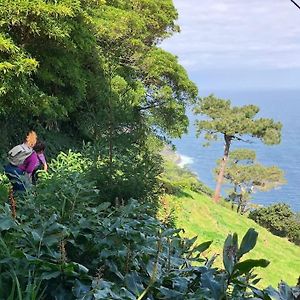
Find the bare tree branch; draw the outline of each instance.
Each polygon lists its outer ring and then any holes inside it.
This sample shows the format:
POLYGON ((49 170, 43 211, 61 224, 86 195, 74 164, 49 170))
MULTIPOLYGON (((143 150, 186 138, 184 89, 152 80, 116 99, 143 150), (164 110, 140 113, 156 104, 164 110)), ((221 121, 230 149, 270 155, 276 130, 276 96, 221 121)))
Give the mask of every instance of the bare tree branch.
POLYGON ((300 9, 300 5, 295 2, 296 1, 292 0, 291 1, 294 5, 300 9))
POLYGON ((234 136, 233 139, 235 139, 239 141, 245 142, 246 143, 251 144, 254 143, 250 140, 246 140, 241 138, 242 137, 234 136))

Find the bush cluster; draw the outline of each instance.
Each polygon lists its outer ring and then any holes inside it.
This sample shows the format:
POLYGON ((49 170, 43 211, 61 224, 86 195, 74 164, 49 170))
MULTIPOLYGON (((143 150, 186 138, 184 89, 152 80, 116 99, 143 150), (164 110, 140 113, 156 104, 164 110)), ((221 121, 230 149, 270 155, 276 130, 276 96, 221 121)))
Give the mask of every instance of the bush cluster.
POLYGON ((249 217, 262 226, 266 228, 275 235, 282 237, 287 237, 290 241, 296 243, 294 244, 300 245, 300 219, 298 215, 294 213, 288 205, 283 203, 279 203, 266 207, 259 208, 254 210, 250 212, 249 217))

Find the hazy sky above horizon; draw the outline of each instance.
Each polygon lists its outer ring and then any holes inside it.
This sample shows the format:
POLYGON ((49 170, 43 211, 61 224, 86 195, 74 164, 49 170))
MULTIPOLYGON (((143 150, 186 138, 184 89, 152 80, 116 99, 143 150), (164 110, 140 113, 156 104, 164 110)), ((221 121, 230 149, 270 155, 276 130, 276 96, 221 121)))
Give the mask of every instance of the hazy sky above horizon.
POLYGON ((174 36, 163 42, 162 47, 178 56, 180 62, 188 71, 191 77, 198 85, 200 90, 236 89, 276 89, 281 88, 300 89, 300 10, 289 0, 250 0, 246 1, 234 0, 173 0, 179 14, 178 22, 181 28, 181 33, 174 36))

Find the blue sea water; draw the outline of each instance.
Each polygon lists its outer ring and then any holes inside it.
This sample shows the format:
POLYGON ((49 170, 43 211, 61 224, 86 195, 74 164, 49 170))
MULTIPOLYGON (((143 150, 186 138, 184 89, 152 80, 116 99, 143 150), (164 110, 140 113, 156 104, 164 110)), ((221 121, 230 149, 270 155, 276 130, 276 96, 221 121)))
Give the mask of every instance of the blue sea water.
MULTIPOLYGON (((233 105, 239 105, 254 104, 260 107, 259 117, 267 117, 279 121, 283 124, 281 144, 273 146, 267 146, 258 140, 253 139, 251 144, 239 142, 234 142, 231 148, 249 148, 255 150, 257 154, 257 160, 264 165, 276 165, 284 170, 287 184, 274 190, 267 192, 258 192, 254 194, 252 202, 258 204, 267 205, 279 202, 283 202, 288 204, 296 211, 300 211, 300 91, 284 90, 275 90, 271 91, 215 91, 213 92, 217 97, 231 100, 233 105)), ((194 123, 195 119, 200 117, 193 115, 190 111, 189 115, 190 121, 189 132, 181 138, 173 141, 179 154, 189 158, 189 168, 197 174, 200 180, 213 189, 215 185, 213 173, 216 164, 216 160, 223 156, 223 141, 214 142, 208 147, 203 147, 204 138, 196 138, 194 123)), ((207 96, 212 92, 201 92, 202 96, 207 96)), ((226 195, 226 187, 223 187, 222 195, 226 195)))

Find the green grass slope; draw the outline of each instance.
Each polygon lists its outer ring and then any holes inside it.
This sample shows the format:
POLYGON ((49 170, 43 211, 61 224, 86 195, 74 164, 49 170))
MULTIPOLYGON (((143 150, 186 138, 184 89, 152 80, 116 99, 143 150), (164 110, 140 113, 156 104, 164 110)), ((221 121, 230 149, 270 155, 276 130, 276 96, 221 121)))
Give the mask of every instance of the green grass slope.
MULTIPOLYGON (((215 253, 222 254, 222 249, 224 241, 228 233, 237 232, 240 240, 249 227, 255 228, 259 233, 258 242, 254 250, 244 257, 251 258, 263 258, 267 259, 272 263, 265 269, 257 269, 257 274, 263 278, 259 285, 265 287, 269 285, 276 286, 282 280, 291 285, 295 285, 300 274, 300 247, 293 244, 287 240, 275 236, 245 216, 240 215, 228 208, 219 204, 214 204, 209 197, 186 190, 179 196, 170 196, 171 203, 176 206, 176 210, 177 226, 185 229, 185 235, 191 237, 198 236, 198 243, 209 240, 214 240, 209 252, 205 254, 209 257, 215 253)), ((216 263, 220 265, 222 261, 221 255, 216 263)))

